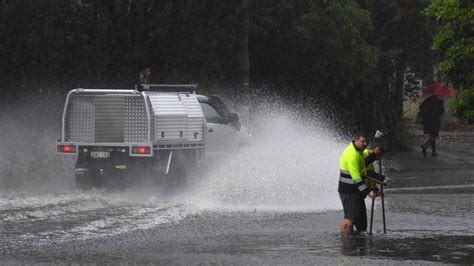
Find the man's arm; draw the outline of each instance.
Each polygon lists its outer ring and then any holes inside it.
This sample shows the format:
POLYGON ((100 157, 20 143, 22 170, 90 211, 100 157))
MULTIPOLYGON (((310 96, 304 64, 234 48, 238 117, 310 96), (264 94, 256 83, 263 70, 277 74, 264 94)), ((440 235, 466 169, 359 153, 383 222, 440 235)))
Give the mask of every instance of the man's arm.
POLYGON ((368 166, 370 165, 377 160, 377 155, 373 153, 371 153, 369 152, 368 156, 365 157, 365 165, 368 166))
POLYGON ((374 148, 370 149, 369 149, 365 152, 368 153, 366 157, 365 155, 365 165, 368 166, 377 160, 379 160, 382 156, 382 147, 380 146, 375 146, 374 148))

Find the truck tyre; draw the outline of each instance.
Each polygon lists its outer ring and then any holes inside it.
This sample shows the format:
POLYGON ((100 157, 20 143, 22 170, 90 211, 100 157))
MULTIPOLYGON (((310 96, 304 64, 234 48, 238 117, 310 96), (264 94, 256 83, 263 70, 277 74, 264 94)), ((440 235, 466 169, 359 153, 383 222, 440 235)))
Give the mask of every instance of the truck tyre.
POLYGON ((102 178, 99 173, 97 173, 91 169, 83 168, 79 168, 75 170, 75 185, 76 189, 85 190, 89 190, 93 188, 93 187, 100 188, 103 186, 102 178))
POLYGON ((173 189, 177 189, 182 188, 186 185, 187 173, 185 166, 184 159, 181 155, 183 154, 177 154, 177 156, 174 156, 171 162, 170 168, 168 174, 166 174, 165 178, 169 187, 173 189))
POLYGON ((170 168, 170 172, 169 174, 172 179, 173 183, 177 187, 183 187, 186 185, 187 175, 186 177, 187 171, 186 173, 185 165, 180 161, 178 162, 170 168))
POLYGON ((89 169, 85 168, 77 168, 79 169, 75 169, 75 188, 78 189, 83 190, 87 190, 91 188, 91 183, 90 173, 89 169))

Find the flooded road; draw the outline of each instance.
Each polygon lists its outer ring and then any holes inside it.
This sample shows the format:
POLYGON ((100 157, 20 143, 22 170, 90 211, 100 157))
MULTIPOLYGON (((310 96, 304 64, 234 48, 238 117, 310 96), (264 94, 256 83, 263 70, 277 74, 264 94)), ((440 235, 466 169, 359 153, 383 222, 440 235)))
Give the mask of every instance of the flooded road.
POLYGON ((189 202, 176 202, 151 195, 149 191, 140 195, 129 191, 109 192, 98 190, 83 192, 71 190, 52 194, 2 193, 0 197, 1 249, 0 263, 45 262, 116 263, 120 262, 197 264, 204 263, 272 264, 356 263, 381 263, 389 260, 393 263, 404 263, 408 261, 429 262, 474 263, 474 213, 472 209, 474 194, 459 190, 454 194, 432 194, 422 190, 412 194, 408 193, 387 192, 386 200, 388 233, 383 235, 380 207, 376 204, 374 234, 357 236, 349 240, 341 240, 337 234, 337 227, 341 214, 340 210, 322 211, 284 211, 254 210, 228 211, 207 209, 189 202))
MULTIPOLYGON (((39 151, 27 158, 6 152, 0 154, 9 159, 2 161, 0 196, 0 264, 15 263, 141 263, 204 264, 216 263, 229 264, 397 264, 438 262, 474 264, 474 169, 472 152, 467 155, 440 149, 438 158, 422 158, 419 152, 411 152, 389 160, 386 167, 394 181, 386 192, 387 234, 383 234, 382 227, 380 201, 376 202, 374 234, 357 236, 346 241, 338 237, 338 225, 343 211, 337 192, 340 153, 347 144, 321 128, 298 122, 294 117, 278 117, 266 119, 254 146, 192 181, 187 189, 176 193, 148 185, 117 191, 98 190, 80 191, 72 189, 74 158, 61 158, 53 154, 45 156, 39 151)), ((37 150, 47 150, 55 146, 49 133, 45 133, 45 142, 37 150)), ((1 143, 10 151, 20 151, 14 144, 23 143, 20 136, 18 140, 1 143)))

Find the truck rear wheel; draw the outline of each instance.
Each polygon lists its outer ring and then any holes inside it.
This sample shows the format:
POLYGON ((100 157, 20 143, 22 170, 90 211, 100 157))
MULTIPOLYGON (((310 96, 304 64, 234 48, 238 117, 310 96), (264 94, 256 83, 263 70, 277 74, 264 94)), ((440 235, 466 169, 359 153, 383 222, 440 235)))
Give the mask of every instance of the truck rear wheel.
POLYGON ((178 187, 182 187, 186 185, 186 171, 183 164, 179 164, 177 165, 171 169, 170 168, 170 173, 168 174, 170 177, 170 179, 175 186, 178 187))
POLYGON ((185 158, 181 155, 183 154, 178 154, 178 156, 175 156, 172 161, 170 167, 169 172, 166 179, 167 179, 172 188, 183 188, 186 184, 187 178, 187 174, 185 162, 185 158))
POLYGON ((100 188, 103 186, 102 178, 100 174, 90 169, 84 168, 79 168, 75 170, 75 185, 76 189, 87 190, 89 190, 93 188, 93 187, 100 188))

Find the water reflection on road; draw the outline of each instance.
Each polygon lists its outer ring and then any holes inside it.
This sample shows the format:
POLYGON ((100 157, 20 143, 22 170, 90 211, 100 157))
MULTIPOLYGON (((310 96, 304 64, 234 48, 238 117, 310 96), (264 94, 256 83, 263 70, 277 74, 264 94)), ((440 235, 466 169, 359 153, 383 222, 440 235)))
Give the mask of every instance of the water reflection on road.
POLYGON ((473 236, 447 236, 411 237, 403 237, 397 238, 392 236, 388 237, 375 237, 359 236, 351 239, 341 240, 342 252, 343 256, 367 256, 375 259, 380 258, 384 258, 400 260, 420 260, 455 263, 471 263, 474 259, 473 251, 474 249, 474 243, 473 236))
POLYGON ((235 263, 239 264, 258 263, 302 264, 309 263, 381 263, 389 260, 393 263, 406 263, 410 261, 469 263, 474 263, 474 215, 470 207, 474 201, 473 194, 440 195, 428 194, 387 194, 387 234, 382 233, 380 207, 376 205, 374 234, 355 236, 346 240, 338 237, 337 226, 341 215, 340 211, 321 211, 261 210, 257 209, 241 210, 207 209, 171 198, 158 198, 145 193, 141 195, 135 193, 95 191, 86 192, 66 191, 54 194, 3 193, 0 198, 0 229, 2 237, 0 241, 0 262, 6 263, 21 262, 63 262, 96 263, 135 262, 192 264, 199 263, 235 263))

